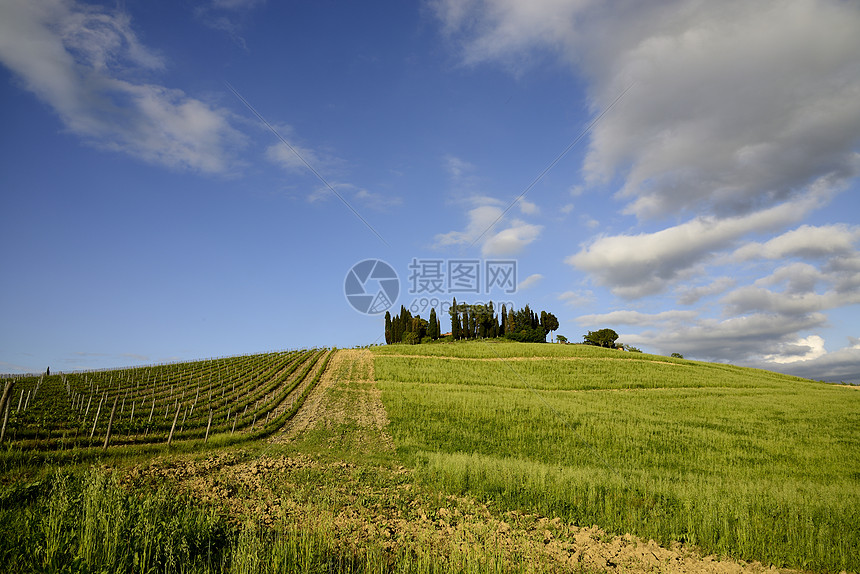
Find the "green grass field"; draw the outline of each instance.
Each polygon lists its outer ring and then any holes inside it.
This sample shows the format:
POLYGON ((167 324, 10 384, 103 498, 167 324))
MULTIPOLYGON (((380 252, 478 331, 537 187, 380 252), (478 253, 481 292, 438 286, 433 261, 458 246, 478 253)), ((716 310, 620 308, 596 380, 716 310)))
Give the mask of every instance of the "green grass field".
POLYGON ((392 425, 391 430, 400 455, 420 468, 425 481, 447 491, 484 497, 500 505, 555 516, 584 525, 596 524, 615 533, 629 532, 667 544, 676 541, 692 543, 705 552, 785 566, 824 571, 860 571, 860 390, 757 370, 575 345, 550 345, 474 341, 454 344, 376 347, 375 372, 392 425))
POLYGON ((560 572, 581 574, 608 571, 761 574, 770 564, 817 572, 860 571, 860 390, 742 368, 581 346, 474 341, 460 343, 262 354, 175 365, 17 379, 0 454, 0 572, 371 573, 560 572), (112 439, 104 449, 113 404, 117 404, 112 439), (704 559, 698 551, 728 558, 723 564, 704 559))

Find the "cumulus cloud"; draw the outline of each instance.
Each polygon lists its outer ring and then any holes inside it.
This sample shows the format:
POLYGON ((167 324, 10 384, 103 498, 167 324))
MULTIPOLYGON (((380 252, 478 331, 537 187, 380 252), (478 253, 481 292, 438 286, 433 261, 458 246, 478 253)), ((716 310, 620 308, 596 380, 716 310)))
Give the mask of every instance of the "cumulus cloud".
POLYGON ((860 227, 837 224, 816 226, 805 225, 785 233, 763 243, 749 243, 735 251, 734 256, 737 260, 742 261, 760 258, 773 259, 782 259, 788 257, 819 258, 837 255, 851 254, 856 252, 854 245, 860 238, 860 227))
POLYGON ((810 361, 826 355, 826 351, 824 347, 825 342, 823 338, 817 335, 812 335, 805 338, 802 338, 790 343, 783 344, 781 353, 766 355, 761 358, 766 362, 771 363, 786 364, 795 363, 801 361, 810 361))
POLYGON ((708 285, 702 285, 694 287, 687 286, 683 286, 678 289, 678 303, 685 305, 692 305, 705 298, 722 293, 736 285, 736 281, 728 277, 720 277, 710 281, 708 285))
POLYGON ((624 101, 593 128, 584 167, 589 181, 602 181, 619 174, 625 179, 618 196, 628 202, 628 211, 642 218, 663 216, 670 213, 712 213, 719 216, 742 214, 772 205, 800 193, 822 175, 845 181, 860 172, 856 149, 860 136, 860 30, 860 5, 832 0, 811 0, 705 3, 688 0, 636 3, 622 0, 598 3, 581 0, 535 0, 526 3, 503 0, 439 1, 434 5, 449 37, 459 46, 465 63, 497 62, 519 71, 548 51, 573 63, 589 81, 590 98, 595 113, 633 83, 635 87, 624 101))
POLYGON ((802 217, 819 204, 818 195, 813 195, 749 214, 727 218, 701 217, 657 232, 599 237, 565 260, 569 264, 590 274, 597 283, 608 287, 617 295, 630 298, 641 297, 663 291, 678 279, 686 276, 691 269, 723 250, 731 247, 748 234, 782 227, 802 217))
POLYGON ((782 315, 770 313, 754 313, 722 320, 712 319, 699 319, 686 324, 675 325, 672 329, 662 329, 646 330, 634 336, 626 336, 626 340, 634 344, 644 345, 662 354, 677 352, 700 359, 744 364, 768 355, 785 354, 785 345, 797 341, 797 333, 820 328, 827 324, 827 317, 821 313, 813 313, 802 315, 782 315))
MULTIPOLYGON (((798 340, 797 350, 800 354, 797 360, 783 360, 779 362, 772 359, 757 362, 754 366, 770 369, 805 378, 835 382, 845 381, 860 385, 860 338, 849 338, 849 345, 835 351, 822 353, 818 351, 818 340, 798 340)), ((776 359, 785 358, 777 355, 776 359)))
POLYGON ((142 80, 164 68, 162 59, 139 42, 125 14, 63 0, 38 1, 12 0, 0 4, 0 61, 19 77, 23 86, 52 108, 68 130, 95 146, 124 153, 173 168, 212 173, 225 173, 235 166, 232 150, 241 145, 243 138, 230 124, 228 112, 187 95, 183 91, 142 80))
POLYGON ((821 294, 813 292, 799 293, 777 292, 754 286, 746 286, 738 289, 724 297, 722 301, 726 306, 726 311, 731 314, 741 314, 753 311, 761 311, 786 315, 799 315, 831 309, 860 302, 860 292, 842 294, 831 292, 821 294))

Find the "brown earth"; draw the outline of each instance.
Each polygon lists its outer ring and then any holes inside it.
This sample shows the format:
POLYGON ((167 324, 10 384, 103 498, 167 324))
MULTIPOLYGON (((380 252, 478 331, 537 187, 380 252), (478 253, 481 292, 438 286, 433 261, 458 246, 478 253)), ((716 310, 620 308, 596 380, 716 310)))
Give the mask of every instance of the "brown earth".
POLYGON ((793 572, 760 564, 700 555, 694 549, 675 543, 668 548, 627 534, 620 536, 608 534, 596 526, 582 527, 537 515, 499 509, 471 497, 447 495, 430 490, 415 479, 413 471, 398 465, 380 392, 373 380, 373 355, 367 350, 337 350, 324 375, 295 418, 265 446, 221 451, 204 457, 188 455, 183 459, 157 459, 130 470, 125 479, 137 485, 168 480, 205 501, 218 504, 237 521, 254 521, 260 524, 321 531, 356 551, 373 546, 391 552, 404 547, 417 548, 431 559, 448 560, 475 552, 499 557, 502 564, 526 566, 527 571, 544 572, 604 571, 621 573, 734 574, 793 572))

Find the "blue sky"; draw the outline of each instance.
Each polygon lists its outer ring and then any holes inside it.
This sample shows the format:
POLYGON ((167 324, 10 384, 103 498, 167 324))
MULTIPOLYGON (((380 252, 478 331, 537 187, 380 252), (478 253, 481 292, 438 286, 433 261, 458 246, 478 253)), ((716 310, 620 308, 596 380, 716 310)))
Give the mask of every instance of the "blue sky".
MULTIPOLYGON (((0 3, 0 208, 3 240, 0 249, 0 373, 101 368, 314 346, 350 346, 381 341, 382 318, 356 312, 344 296, 344 279, 354 263, 374 257, 388 262, 400 276, 399 305, 420 305, 427 293, 410 292, 410 262, 516 261, 518 287, 512 294, 497 287, 457 299, 508 301, 554 312, 562 323, 558 333, 578 341, 586 331, 611 326, 624 342, 650 352, 767 368, 819 379, 860 382, 860 23, 860 5, 838 1, 740 2, 592 2, 585 0, 387 2, 141 1, 98 4, 63 0, 11 0, 0 3)), ((431 297, 451 299, 447 288, 431 297)))

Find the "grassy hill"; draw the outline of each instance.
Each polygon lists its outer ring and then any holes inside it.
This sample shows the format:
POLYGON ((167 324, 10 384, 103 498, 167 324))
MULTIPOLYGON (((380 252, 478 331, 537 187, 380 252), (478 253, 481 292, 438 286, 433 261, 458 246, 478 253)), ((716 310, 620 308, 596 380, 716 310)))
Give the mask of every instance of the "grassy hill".
POLYGON ((763 574, 770 565, 822 572, 860 572, 860 390, 756 370, 584 346, 473 341, 444 344, 375 347, 370 350, 293 351, 119 370, 15 378, 0 456, 0 563, 4 572, 421 572, 594 572, 598 571, 763 574), (716 563, 700 553, 729 557, 716 563))
POLYGON ((676 541, 692 543, 707 552, 801 568, 858 571, 860 563, 860 391, 759 370, 575 345, 556 345, 474 341, 446 345, 388 346, 374 349, 376 377, 392 424, 391 431, 401 456, 419 468, 425 480, 447 491, 484 497, 502 505, 587 525, 596 524, 614 533, 629 532, 667 544, 676 541))

